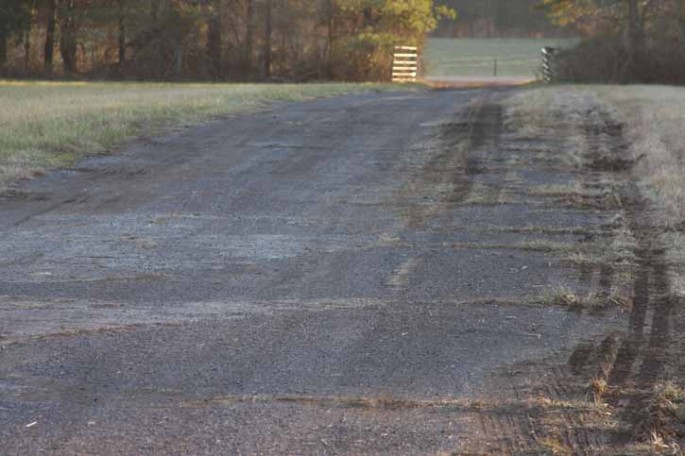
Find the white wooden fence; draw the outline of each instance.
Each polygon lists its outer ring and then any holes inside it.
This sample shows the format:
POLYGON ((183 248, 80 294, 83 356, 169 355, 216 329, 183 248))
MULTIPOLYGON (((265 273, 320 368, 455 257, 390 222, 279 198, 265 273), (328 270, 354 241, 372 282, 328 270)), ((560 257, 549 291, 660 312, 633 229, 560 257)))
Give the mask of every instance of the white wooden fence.
POLYGON ((392 73, 392 81, 400 83, 409 82, 415 82, 417 78, 419 61, 418 56, 418 48, 410 46, 396 46, 394 53, 392 73))

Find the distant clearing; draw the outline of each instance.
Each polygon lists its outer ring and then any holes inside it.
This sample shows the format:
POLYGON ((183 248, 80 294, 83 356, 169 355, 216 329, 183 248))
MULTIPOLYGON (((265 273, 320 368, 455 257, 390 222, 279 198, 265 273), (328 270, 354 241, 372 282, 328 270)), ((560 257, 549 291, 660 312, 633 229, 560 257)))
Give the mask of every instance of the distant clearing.
POLYGON ((545 46, 551 46, 564 47, 571 46, 577 41, 573 39, 430 39, 427 43, 424 55, 424 61, 426 76, 431 78, 448 77, 492 77, 494 73, 494 61, 497 60, 497 76, 507 78, 535 78, 540 67, 541 49, 545 46))
POLYGON ((159 133, 165 128, 182 126, 220 115, 258 109, 276 101, 302 101, 310 99, 371 90, 390 90, 399 87, 390 85, 358 84, 261 85, 253 84, 163 84, 141 83, 65 83, 0 81, 0 158, 0 191, 16 179, 27 178, 40 174, 46 169, 69 165, 84 155, 102 153, 123 141, 142 135, 159 133))

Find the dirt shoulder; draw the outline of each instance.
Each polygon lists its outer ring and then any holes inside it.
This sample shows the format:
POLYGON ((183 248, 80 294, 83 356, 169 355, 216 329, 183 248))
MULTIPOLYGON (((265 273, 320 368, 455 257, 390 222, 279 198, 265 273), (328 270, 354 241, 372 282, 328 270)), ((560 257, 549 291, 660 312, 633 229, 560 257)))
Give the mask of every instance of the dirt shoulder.
POLYGON ((683 272, 681 252, 682 232, 678 222, 678 193, 664 188, 659 176, 668 173, 679 180, 678 167, 665 169, 664 164, 677 158, 677 151, 644 147, 646 143, 667 140, 659 135, 663 126, 646 133, 644 111, 655 108, 647 103, 641 111, 625 112, 625 104, 610 102, 619 96, 626 97, 627 92, 614 93, 607 89, 561 87, 522 91, 507 101, 508 122, 511 128, 544 143, 547 152, 566 157, 566 166, 577 173, 577 184, 558 192, 559 201, 571 201, 614 214, 595 243, 573 258, 579 269, 604 285, 595 298, 624 305, 630 317, 626 328, 606 334, 603 340, 579 345, 564 368, 570 374, 560 387, 525 382, 526 390, 549 400, 579 401, 598 408, 593 411, 575 411, 571 405, 561 414, 540 413, 530 417, 537 426, 535 439, 553 454, 645 454, 678 452, 684 435, 681 410, 683 406, 682 357, 685 347, 678 329, 682 320, 683 297, 679 285, 683 272))

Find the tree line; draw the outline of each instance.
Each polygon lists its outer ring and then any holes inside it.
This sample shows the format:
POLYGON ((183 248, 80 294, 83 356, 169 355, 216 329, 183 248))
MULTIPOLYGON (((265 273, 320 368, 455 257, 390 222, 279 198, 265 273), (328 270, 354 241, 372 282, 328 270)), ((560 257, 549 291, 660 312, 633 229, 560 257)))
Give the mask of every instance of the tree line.
POLYGON ((481 38, 504 37, 553 37, 572 35, 573 31, 566 31, 550 21, 541 7, 541 0, 441 0, 441 4, 449 7, 459 12, 459 21, 443 20, 435 33, 442 37, 458 37, 481 38))
POLYGON ((454 17, 454 11, 428 0, 0 0, 0 71, 7 76, 42 77, 79 77, 168 80, 271 80, 276 79, 299 80, 324 79, 349 80, 384 80, 389 73, 392 47, 397 44, 421 45, 426 34, 436 27, 441 17, 454 17))
POLYGON ((562 53, 559 58, 559 71, 561 79, 581 81, 608 82, 654 82, 685 83, 685 0, 543 0, 542 6, 552 21, 558 25, 577 30, 586 38, 577 48, 562 53))

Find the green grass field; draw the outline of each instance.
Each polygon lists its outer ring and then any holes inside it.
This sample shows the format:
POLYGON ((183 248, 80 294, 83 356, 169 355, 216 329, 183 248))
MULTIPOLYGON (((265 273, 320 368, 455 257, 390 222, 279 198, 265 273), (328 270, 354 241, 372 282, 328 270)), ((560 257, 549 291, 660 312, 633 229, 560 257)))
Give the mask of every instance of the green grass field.
POLYGON ((166 129, 190 124, 213 117, 243 111, 253 111, 276 101, 297 101, 363 91, 397 89, 397 86, 369 84, 310 84, 304 85, 210 84, 101 83, 0 82, 0 191, 16 179, 29 178, 51 168, 69 165, 84 155, 102 153, 126 140, 142 135, 156 134, 166 129))
POLYGON ((571 46, 577 41, 573 39, 429 39, 424 52, 424 61, 426 76, 430 78, 449 77, 493 77, 494 61, 497 60, 498 72, 498 77, 519 78, 535 78, 540 67, 542 47, 547 46, 566 47, 571 46))

